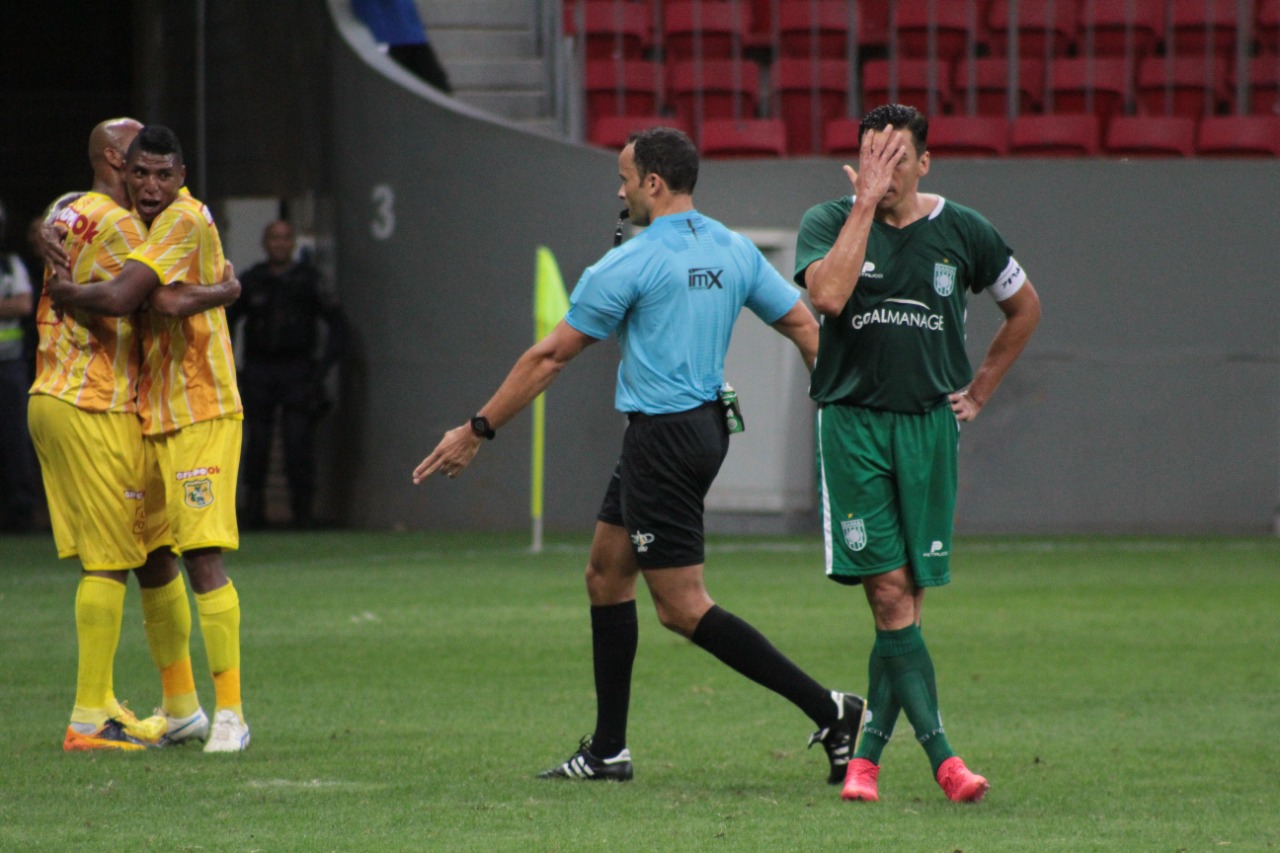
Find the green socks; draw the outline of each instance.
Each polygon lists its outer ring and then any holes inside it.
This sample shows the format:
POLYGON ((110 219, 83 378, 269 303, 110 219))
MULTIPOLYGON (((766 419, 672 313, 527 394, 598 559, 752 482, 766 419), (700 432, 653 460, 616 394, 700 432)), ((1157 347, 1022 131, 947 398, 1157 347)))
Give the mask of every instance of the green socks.
POLYGON ((955 755, 944 733, 938 708, 936 681, 932 661, 918 626, 914 625, 894 631, 877 631, 877 639, 872 652, 870 709, 873 715, 863 739, 871 742, 859 747, 858 756, 878 763, 879 753, 892 730, 897 705, 904 710, 929 758, 934 774, 945 760, 955 755), (877 661, 883 672, 880 682, 889 682, 887 692, 877 684, 877 661), (877 710, 883 715, 881 725, 876 725, 877 710), (890 694, 878 702, 877 692, 890 694), (864 750, 875 755, 863 755, 864 750))

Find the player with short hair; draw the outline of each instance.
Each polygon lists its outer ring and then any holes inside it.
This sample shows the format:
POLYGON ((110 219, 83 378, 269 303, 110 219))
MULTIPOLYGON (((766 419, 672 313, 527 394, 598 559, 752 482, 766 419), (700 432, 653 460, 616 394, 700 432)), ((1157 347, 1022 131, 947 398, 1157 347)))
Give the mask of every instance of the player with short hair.
POLYGON ((549 335, 522 355, 502 385, 471 421, 450 431, 414 471, 415 483, 438 471, 454 478, 469 464, 482 443, 545 390, 563 367, 589 345, 616 333, 622 352, 614 405, 629 418, 620 460, 611 478, 598 516, 586 572, 592 631, 597 714, 595 730, 568 760, 539 775, 545 779, 630 780, 634 772, 626 738, 632 667, 637 646, 636 580, 642 574, 663 626, 686 637, 736 671, 790 700, 820 727, 808 743, 822 743, 828 755, 832 784, 842 780, 862 714, 862 698, 826 689, 787 658, 751 625, 715 604, 704 587, 704 499, 727 453, 730 429, 721 399, 725 358, 734 322, 744 306, 793 342, 811 366, 816 348, 817 324, 798 294, 768 263, 751 242, 694 209, 692 194, 698 173, 698 151, 685 134, 667 127, 633 134, 619 155, 620 190, 632 223, 648 228, 586 270, 575 288, 568 313, 549 335))
POLYGON ((977 802, 988 791, 988 780, 968 770, 949 744, 941 725, 933 665, 920 628, 924 589, 948 583, 956 491, 959 423, 976 418, 1030 338, 1041 316, 1038 295, 1000 234, 981 214, 936 195, 918 192, 919 181, 930 171, 926 118, 911 106, 891 105, 875 108, 862 120, 858 171, 844 166, 854 193, 813 207, 804 215, 797 241, 795 282, 808 288, 812 304, 824 316, 810 393, 819 406, 819 457, 827 575, 842 584, 862 584, 874 618, 876 637, 869 661, 869 687, 863 735, 847 771, 843 799, 877 801, 880 755, 904 710, 930 760, 935 777, 950 800, 977 802), (964 328, 968 292, 990 294, 1005 317, 976 373, 966 357, 964 328))
MULTIPOLYGON (((186 726, 167 731, 164 715, 140 721, 114 698, 112 663, 120 634, 128 570, 150 565, 155 572, 174 565, 161 481, 149 478, 136 398, 140 359, 134 318, 57 309, 46 291, 38 306, 37 374, 30 391, 29 426, 42 468, 55 543, 60 558, 79 557, 83 568, 75 606, 79 652, 76 700, 64 741, 65 750, 140 749, 166 738, 172 742, 202 736, 208 725, 192 686, 189 693, 165 693, 164 714, 190 717, 186 726)), ((118 274, 127 255, 143 242, 146 228, 132 213, 124 180, 125 152, 142 125, 134 119, 120 118, 100 122, 90 134, 89 157, 95 179, 89 192, 63 198, 69 202, 53 212, 65 238, 56 255, 69 280, 83 285, 118 274)), ((157 665, 163 655, 169 682, 192 682, 188 644, 190 617, 184 589, 179 581, 177 595, 162 596, 143 586, 142 601, 147 638, 157 665)), ((240 285, 233 281, 215 288, 178 287, 178 310, 196 310, 204 301, 233 299, 240 285)))
MULTIPOLYGON (((139 322, 143 358, 138 380, 138 410, 149 449, 155 454, 165 487, 165 508, 177 552, 181 555, 196 596, 199 617, 215 688, 215 712, 205 752, 241 751, 249 745, 250 733, 243 712, 240 683, 239 595, 225 572, 222 550, 239 548, 234 499, 240 454, 242 412, 225 312, 221 305, 185 316, 173 308, 182 280, 214 284, 221 279, 226 262, 217 228, 208 209, 183 189, 186 173, 181 145, 172 130, 156 124, 142 128, 128 149, 125 167, 126 182, 136 213, 151 228, 146 240, 128 255, 119 274, 109 281, 79 287, 57 277, 48 286, 55 304, 110 314, 130 313, 148 299, 151 306, 139 322)), ((167 588, 177 576, 176 565, 138 573, 146 585, 167 588)))

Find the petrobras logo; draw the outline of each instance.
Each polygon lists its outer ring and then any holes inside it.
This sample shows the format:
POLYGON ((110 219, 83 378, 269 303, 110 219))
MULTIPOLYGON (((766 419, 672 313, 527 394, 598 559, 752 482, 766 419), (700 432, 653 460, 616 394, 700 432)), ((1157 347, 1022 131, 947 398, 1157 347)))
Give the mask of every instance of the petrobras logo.
POLYGON ((919 301, 894 298, 883 301, 904 307, 898 308, 891 306, 881 305, 868 311, 854 315, 851 321, 852 328, 859 330, 869 326, 878 325, 900 326, 924 329, 931 331, 943 331, 945 323, 942 314, 932 313, 929 306, 919 301))
POLYGON ((175 480, 181 482, 189 479, 215 475, 220 473, 220 469, 217 465, 216 466, 202 467, 186 471, 180 471, 175 473, 175 480))
POLYGON ((939 540, 934 540, 931 544, 930 550, 922 555, 925 558, 932 558, 945 557, 949 556, 949 551, 945 549, 944 543, 939 540))
POLYGON ((875 271, 876 267, 874 263, 870 261, 865 261, 861 273, 861 277, 873 279, 883 279, 884 275, 875 271))
POLYGON ((723 267, 719 269, 705 268, 693 268, 688 270, 688 290, 708 290, 714 288, 724 289, 720 278, 724 273, 723 267))
POLYGON ((67 207, 60 211, 54 220, 65 224, 71 233, 89 244, 98 234, 97 224, 71 207, 67 207))

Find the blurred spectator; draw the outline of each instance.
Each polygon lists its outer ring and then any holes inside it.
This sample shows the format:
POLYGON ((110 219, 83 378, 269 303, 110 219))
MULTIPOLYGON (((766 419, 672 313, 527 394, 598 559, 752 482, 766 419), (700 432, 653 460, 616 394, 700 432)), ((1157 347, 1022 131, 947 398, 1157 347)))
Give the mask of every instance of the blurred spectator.
POLYGON ((240 474, 245 497, 242 527, 258 530, 266 526, 265 487, 277 409, 282 412, 285 471, 289 487, 293 526, 304 529, 314 526, 313 509, 315 480, 314 427, 330 406, 324 389, 327 374, 342 354, 346 325, 335 295, 322 290, 319 271, 308 261, 295 259, 296 237, 291 223, 277 220, 266 227, 262 242, 268 258, 241 275, 242 297, 226 310, 233 329, 243 317, 243 365, 239 381, 245 412, 246 450, 240 474), (317 359, 320 320, 327 326, 323 354, 317 359))
POLYGON ((393 59, 432 86, 447 94, 453 93, 446 73, 429 41, 413 0, 352 0, 352 11, 370 30, 379 43, 387 46, 387 52, 393 59))
MULTIPOLYGON (((32 378, 25 350, 23 320, 33 314, 33 298, 31 282, 27 269, 19 255, 0 251, 0 532, 27 532, 31 529, 37 486, 34 456, 27 421, 27 397, 32 378)), ((0 247, 4 246, 7 218, 4 207, 0 203, 0 247)))

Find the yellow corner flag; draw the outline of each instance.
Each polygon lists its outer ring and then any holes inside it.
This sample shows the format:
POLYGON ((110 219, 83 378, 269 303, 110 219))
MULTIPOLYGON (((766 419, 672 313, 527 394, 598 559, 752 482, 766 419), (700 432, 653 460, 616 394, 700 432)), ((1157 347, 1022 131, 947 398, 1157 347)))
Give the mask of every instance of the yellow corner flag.
MULTIPOLYGON (((538 246, 536 251, 534 308, 535 328, 535 343, 547 336, 567 313, 569 305, 563 281, 555 257, 546 246, 538 246)), ((545 445, 545 394, 539 396, 534 400, 533 425, 531 511, 533 530, 532 552, 539 554, 542 550, 544 451, 545 445)))

